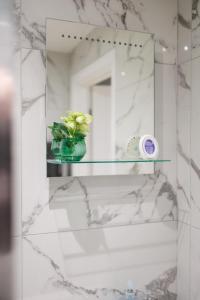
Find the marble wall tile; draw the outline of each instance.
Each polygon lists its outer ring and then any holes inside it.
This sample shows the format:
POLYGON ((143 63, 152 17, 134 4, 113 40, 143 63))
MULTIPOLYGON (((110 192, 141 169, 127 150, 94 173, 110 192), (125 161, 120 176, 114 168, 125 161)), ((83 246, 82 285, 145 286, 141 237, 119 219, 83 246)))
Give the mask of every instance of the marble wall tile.
POLYGON ((177 260, 177 282, 178 300, 190 300, 190 266, 191 250, 190 235, 191 229, 190 225, 182 223, 182 221, 179 221, 178 226, 178 239, 177 260))
POLYGON ((14 188, 15 197, 13 203, 12 213, 13 217, 12 236, 21 236, 21 149, 21 93, 21 82, 20 75, 21 63, 21 59, 20 50, 15 50, 13 58, 14 63, 13 66, 15 82, 15 97, 14 99, 15 107, 14 107, 12 119, 14 123, 13 130, 13 143, 14 147, 12 152, 14 163, 13 167, 14 177, 15 178, 14 183, 13 190, 14 188))
POLYGON ((190 298, 191 300, 195 300, 199 299, 200 295, 199 283, 200 269, 200 242, 199 244, 200 236, 200 230, 192 227, 191 230, 191 279, 190 298))
POLYGON ((193 0, 192 3, 192 57, 194 58, 200 56, 200 19, 199 15, 200 9, 200 4, 199 0, 193 0))
POLYGON ((187 62, 179 65, 178 70, 178 86, 177 109, 177 190, 178 210, 179 220, 190 224, 190 210, 191 206, 190 195, 190 152, 191 148, 190 141, 191 128, 190 123, 191 123, 192 89, 191 85, 192 67, 191 61, 187 62))
POLYGON ((20 300, 22 299, 22 241, 21 237, 15 237, 17 238, 12 238, 12 265, 13 263, 12 270, 12 284, 13 292, 12 290, 13 298, 13 299, 20 300))
MULTIPOLYGON (((3 46, 4 44, 6 51, 7 56, 9 52, 10 55, 14 50, 19 48, 20 37, 18 35, 20 27, 20 21, 19 23, 20 17, 20 5, 19 0, 14 0, 16 1, 8 1, 4 4, 3 2, 2 4, 1 9, 1 13, 0 34, 1 38, 0 41, 0 45, 3 46), (8 48, 9 46, 9 50, 8 52, 8 48)), ((5 58, 2 54, 1 58, 5 58)))
POLYGON ((179 18, 178 29, 178 61, 179 63, 177 72, 178 78, 177 112, 177 191, 178 213, 179 226, 178 235, 177 264, 178 271, 177 276, 177 289, 178 299, 185 300, 193 299, 190 294, 191 284, 191 214, 192 209, 191 184, 191 164, 192 166, 191 151, 192 113, 193 76, 192 63, 192 57, 194 54, 194 50, 192 47, 192 40, 193 36, 192 31, 193 22, 192 17, 192 1, 179 0, 178 5, 178 14, 179 18), (188 49, 184 48, 187 45, 188 49))
POLYGON ((191 210, 191 224, 196 227, 200 228, 200 223, 199 219, 200 215, 200 204, 199 197, 200 187, 199 183, 200 177, 200 146, 198 138, 197 139, 198 134, 198 130, 200 123, 199 119, 200 109, 199 95, 200 91, 199 86, 200 62, 200 58, 192 60, 192 102, 191 125, 191 205, 192 203, 191 210))
POLYGON ((172 222, 160 224, 151 224, 139 226, 131 226, 120 228, 113 228, 101 230, 87 230, 55 234, 36 235, 25 237, 23 249, 23 269, 24 287, 23 289, 24 299, 81 299, 104 299, 109 300, 120 299, 126 289, 128 279, 133 280, 135 288, 141 289, 153 295, 157 295, 158 299, 175 299, 176 259, 175 251, 176 247, 176 223, 172 222))
POLYGON ((15 41, 14 48, 16 50, 20 50, 21 42, 21 0, 14 0, 13 3, 13 17, 15 28, 15 33, 14 31, 15 36, 14 43, 15 41))
POLYGON ((108 26, 145 32, 149 32, 155 34, 156 48, 156 61, 175 64, 176 58, 176 45, 177 11, 176 1, 171 0, 167 1, 161 0, 144 0, 126 1, 124 2, 115 0, 105 3, 101 1, 75 1, 71 0, 67 2, 63 0, 59 1, 59 7, 53 0, 49 1, 45 0, 41 1, 37 0, 22 0, 22 24, 21 39, 23 47, 39 49, 44 49, 45 45, 45 26, 46 18, 53 18, 98 25, 103 26, 108 26), (168 51, 163 52, 163 48, 168 51))
POLYGON ((21 77, 22 83, 22 113, 23 115, 39 100, 43 99, 43 105, 45 108, 45 94, 46 76, 45 67, 46 59, 43 51, 28 49, 23 49, 22 47, 21 54, 21 66, 22 74, 21 72, 22 79, 21 77))
MULTIPOLYGON (((42 51, 27 49, 22 49, 21 73, 22 77, 22 110, 23 114, 22 121, 22 193, 22 220, 25 211, 28 215, 32 213, 32 207, 42 205, 48 198, 48 181, 46 177, 46 134, 45 111, 45 70, 44 65, 45 63, 43 58, 42 51)), ((49 231, 48 221, 46 225, 49 231)))
MULTIPOLYGON (((188 62, 180 65, 179 70, 179 76, 178 115, 178 159, 177 164, 178 192, 177 196, 178 202, 179 219, 178 254, 178 274, 177 278, 178 288, 178 299, 189 299, 193 300, 198 299, 200 294, 198 281, 199 275, 199 248, 200 228, 199 215, 200 211, 199 192, 199 187, 200 171, 199 167, 200 163, 198 134, 200 109, 199 100, 199 85, 200 63, 199 57, 200 55, 200 46, 199 15, 200 1, 192 0, 192 33, 191 37, 192 51, 192 57, 187 56, 188 62), (188 224, 183 224, 183 222, 188 224)), ((181 39, 189 43, 189 29, 188 32, 188 37, 182 33, 182 37, 179 38, 179 44, 181 39)), ((190 4, 188 0, 188 6, 190 4)), ((185 11, 186 14, 186 6, 185 11)))
POLYGON ((188 61, 191 60, 192 54, 192 47, 191 43, 192 39, 192 0, 178 0, 178 54, 177 52, 178 58, 178 64, 180 64, 188 61))
POLYGON ((169 164, 159 164, 155 167, 160 169, 167 177, 170 182, 176 191, 176 172, 173 171, 176 169, 176 104, 176 96, 177 90, 176 85, 177 81, 176 76, 176 66, 167 65, 159 64, 155 64, 155 135, 158 140, 159 146, 160 157, 172 160, 169 164))

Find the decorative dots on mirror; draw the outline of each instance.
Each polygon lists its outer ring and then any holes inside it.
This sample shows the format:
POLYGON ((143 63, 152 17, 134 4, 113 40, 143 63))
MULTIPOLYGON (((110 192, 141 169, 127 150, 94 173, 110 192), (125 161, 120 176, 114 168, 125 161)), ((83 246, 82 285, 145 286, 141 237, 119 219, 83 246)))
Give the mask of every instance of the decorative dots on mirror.
POLYGON ((103 39, 95 38, 85 37, 79 36, 79 37, 75 35, 73 36, 69 35, 71 34, 65 35, 63 32, 61 35, 62 38, 68 37, 66 38, 70 39, 70 38, 82 40, 86 39, 85 40, 87 41, 96 42, 100 43, 99 42, 106 44, 105 43, 116 45, 125 46, 133 47, 131 46, 143 48, 143 45, 141 44, 134 43, 136 44, 134 44, 126 42, 116 41, 107 40, 103 39))

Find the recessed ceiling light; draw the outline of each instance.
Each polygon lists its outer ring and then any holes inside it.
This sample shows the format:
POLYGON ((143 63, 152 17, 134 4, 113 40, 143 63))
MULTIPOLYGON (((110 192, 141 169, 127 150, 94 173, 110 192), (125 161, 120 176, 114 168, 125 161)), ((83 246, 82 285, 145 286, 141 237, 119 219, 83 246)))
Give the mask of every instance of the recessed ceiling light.
POLYGON ((121 73, 121 76, 125 76, 126 74, 123 70, 121 73))
POLYGON ((167 52, 167 50, 164 46, 162 49, 163 52, 167 52))
POLYGON ((184 50, 187 51, 189 50, 189 48, 186 44, 186 46, 184 46, 184 50))

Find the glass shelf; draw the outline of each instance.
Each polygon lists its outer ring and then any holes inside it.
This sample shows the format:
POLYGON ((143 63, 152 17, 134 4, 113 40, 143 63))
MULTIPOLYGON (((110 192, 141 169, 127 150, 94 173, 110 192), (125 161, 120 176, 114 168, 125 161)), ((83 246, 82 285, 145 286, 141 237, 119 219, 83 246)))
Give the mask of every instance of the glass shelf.
POLYGON ((72 161, 62 161, 53 159, 49 159, 48 158, 47 163, 52 164, 60 165, 67 164, 112 164, 119 163, 117 164, 132 163, 160 163, 171 162, 171 160, 160 160, 162 159, 150 160, 137 159, 129 160, 90 160, 72 161))

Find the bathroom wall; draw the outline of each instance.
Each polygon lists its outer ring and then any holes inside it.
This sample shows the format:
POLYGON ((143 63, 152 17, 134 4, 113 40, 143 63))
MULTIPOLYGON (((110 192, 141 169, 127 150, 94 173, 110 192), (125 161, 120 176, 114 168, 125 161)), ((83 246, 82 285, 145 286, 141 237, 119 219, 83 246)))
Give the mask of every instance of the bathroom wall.
POLYGON ((177 264, 178 268, 177 279, 177 291, 179 300, 183 300, 196 299, 194 298, 190 298, 190 254, 191 250, 190 239, 190 222, 191 200, 190 175, 191 171, 190 161, 191 157, 191 118, 192 96, 192 52, 191 45, 192 7, 192 1, 184 0, 179 0, 178 3, 178 78, 177 114, 177 189, 178 211, 178 217, 179 221, 178 230, 178 249, 177 254, 178 260, 177 264), (188 46, 188 50, 186 52, 183 48, 188 46))
POLYGON ((178 295, 180 300, 197 300, 200 296, 200 290, 198 281, 200 268, 199 259, 200 252, 199 245, 200 233, 199 212, 200 214, 199 189, 200 160, 199 153, 199 141, 198 137, 200 105, 199 98, 200 90, 199 86, 200 66, 200 21, 199 17, 200 7, 200 1, 179 0, 179 5, 178 41, 179 49, 179 65, 178 72, 179 82, 177 107, 178 115, 178 141, 177 148, 178 152, 177 167, 177 172, 179 215, 178 255, 178 295), (188 50, 184 47, 188 46, 188 50))
POLYGON ((135 286, 153 295, 161 295, 158 299, 176 299, 176 241, 177 237, 176 164, 176 60, 177 28, 177 3, 173 0, 92 1, 66 0, 55 1, 51 0, 21 0, 20 12, 21 20, 21 37, 20 56, 22 111, 22 224, 23 246, 23 299, 77 299, 120 299, 129 279, 133 280, 135 286), (155 174, 142 176, 122 176, 74 178, 52 178, 50 182, 46 177, 45 120, 45 18, 53 18, 153 33, 155 41, 155 129, 161 148, 161 157, 173 160, 164 166, 157 165, 155 174))

